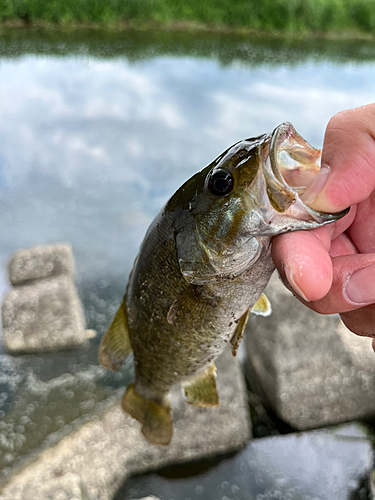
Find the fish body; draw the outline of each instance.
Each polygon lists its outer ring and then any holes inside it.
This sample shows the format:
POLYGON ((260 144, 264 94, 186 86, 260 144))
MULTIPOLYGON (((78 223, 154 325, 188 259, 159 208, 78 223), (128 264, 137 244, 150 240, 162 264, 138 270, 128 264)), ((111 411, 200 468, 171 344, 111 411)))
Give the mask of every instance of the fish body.
POLYGON ((271 236, 294 230, 309 229, 338 219, 345 214, 324 214, 316 212, 304 204, 300 197, 319 169, 320 151, 313 148, 297 134, 290 123, 281 124, 273 133, 238 142, 180 187, 155 218, 147 232, 130 276, 124 301, 104 337, 99 352, 99 360, 104 367, 117 370, 129 352, 134 351, 135 380, 125 393, 122 403, 123 409, 143 424, 142 432, 151 443, 168 445, 172 435, 172 421, 169 402, 169 391, 176 383, 181 382, 188 402, 198 406, 214 406, 220 403, 216 391, 214 360, 229 342, 235 356, 251 309, 267 315, 269 304, 262 294, 274 269, 271 253, 271 236))

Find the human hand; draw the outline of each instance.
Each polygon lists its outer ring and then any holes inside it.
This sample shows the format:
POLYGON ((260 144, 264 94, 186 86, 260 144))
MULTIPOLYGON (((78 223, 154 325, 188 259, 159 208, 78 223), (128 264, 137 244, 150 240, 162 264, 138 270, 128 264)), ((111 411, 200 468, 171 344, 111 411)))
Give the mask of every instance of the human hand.
MULTIPOLYGON (((286 285, 292 288, 301 302, 318 313, 326 314, 339 313, 344 323, 350 330, 359 335, 375 337, 375 104, 341 112, 333 117, 327 126, 322 153, 322 168, 302 198, 310 207, 323 212, 337 212, 351 206, 350 212, 342 219, 332 224, 309 231, 301 231, 281 235, 273 239, 272 255, 278 270, 286 285)), ((375 338, 372 345, 375 351, 375 338)))

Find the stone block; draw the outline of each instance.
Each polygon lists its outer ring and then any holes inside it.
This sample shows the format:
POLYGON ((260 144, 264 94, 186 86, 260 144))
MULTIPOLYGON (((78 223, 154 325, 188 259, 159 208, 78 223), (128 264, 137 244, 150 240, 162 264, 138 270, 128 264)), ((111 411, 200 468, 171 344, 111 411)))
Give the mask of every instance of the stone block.
POLYGON ((2 340, 8 352, 34 352, 73 347, 83 344, 86 340, 85 323, 82 308, 72 279, 69 275, 41 280, 32 284, 16 287, 5 297, 2 308, 2 340))
POLYGON ((69 473, 61 477, 52 478, 48 481, 39 482, 38 480, 30 481, 27 489, 23 493, 22 500, 90 500, 84 488, 78 475, 71 473, 69 473))
POLYGON ((358 337, 345 328, 338 315, 320 315, 303 306, 282 284, 277 276, 273 276, 266 292, 272 304, 273 314, 267 318, 256 317, 250 320, 246 332, 246 348, 248 357, 257 381, 269 405, 273 408, 280 418, 296 429, 304 430, 375 415, 375 400, 373 396, 373 390, 375 383, 375 357, 371 347, 370 339, 358 337))
POLYGON ((72 473, 78 474, 86 487, 89 495, 96 500, 110 500, 120 486, 130 474, 152 470, 162 466, 210 457, 236 450, 244 446, 251 436, 251 426, 248 409, 245 385, 238 361, 227 350, 218 360, 216 364, 218 369, 217 386, 221 402, 217 408, 198 408, 187 405, 183 398, 180 388, 176 387, 171 395, 174 423, 174 433, 171 444, 167 447, 152 445, 145 440, 140 430, 140 424, 122 411, 120 401, 97 416, 95 422, 87 423, 52 448, 43 452, 37 461, 12 478, 3 491, 2 500, 23 500, 23 492, 27 490, 31 481, 46 482, 57 475, 72 473))
POLYGON ((23 249, 14 253, 9 263, 9 277, 11 285, 20 285, 31 282, 35 280, 46 278, 54 276, 67 275, 73 276, 74 272, 74 262, 71 244, 58 244, 52 245, 37 246, 27 249, 23 249))

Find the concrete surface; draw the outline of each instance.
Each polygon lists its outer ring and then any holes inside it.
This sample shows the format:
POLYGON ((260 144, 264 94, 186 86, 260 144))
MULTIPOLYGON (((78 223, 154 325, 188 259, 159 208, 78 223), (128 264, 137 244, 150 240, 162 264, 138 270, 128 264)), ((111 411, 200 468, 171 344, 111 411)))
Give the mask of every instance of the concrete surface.
POLYGON ((371 339, 356 336, 345 328, 338 315, 319 315, 302 305, 282 284, 275 274, 265 292, 272 303, 273 314, 268 318, 253 317, 249 322, 245 334, 247 354, 254 373, 268 403, 282 420, 300 431, 375 415, 375 356, 371 348, 371 339))

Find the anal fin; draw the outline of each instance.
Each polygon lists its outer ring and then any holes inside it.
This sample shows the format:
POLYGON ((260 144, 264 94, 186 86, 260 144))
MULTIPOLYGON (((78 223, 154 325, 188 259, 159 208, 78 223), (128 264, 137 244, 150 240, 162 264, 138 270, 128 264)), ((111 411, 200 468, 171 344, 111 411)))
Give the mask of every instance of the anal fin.
POLYGON ((189 404, 200 407, 211 407, 219 405, 219 398, 217 392, 215 377, 216 368, 214 364, 211 364, 205 371, 198 374, 194 377, 182 382, 182 386, 189 404))
POLYGON ((154 444, 167 446, 171 441, 173 429, 169 403, 160 404, 145 398, 137 393, 134 387, 134 384, 130 384, 122 400, 122 408, 131 416, 143 424, 142 429, 142 433, 150 443, 154 444))
POLYGON ((116 314, 112 322, 104 335, 99 348, 99 361, 102 366, 113 371, 118 371, 126 357, 130 354, 132 350, 129 334, 126 307, 126 295, 116 314))

